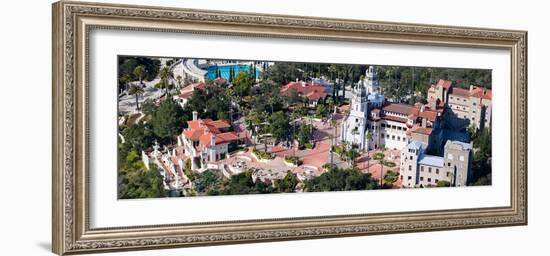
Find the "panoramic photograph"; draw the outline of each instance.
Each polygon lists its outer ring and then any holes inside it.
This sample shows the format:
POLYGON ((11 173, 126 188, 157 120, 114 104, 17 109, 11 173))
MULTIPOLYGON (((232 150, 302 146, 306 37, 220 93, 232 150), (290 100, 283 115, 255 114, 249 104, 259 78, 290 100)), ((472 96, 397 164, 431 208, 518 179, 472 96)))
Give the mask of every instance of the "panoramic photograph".
POLYGON ((390 66, 361 64, 309 63, 248 60, 199 59, 178 57, 118 56, 118 199, 124 199, 286 193, 477 186, 491 185, 491 135, 492 91, 491 70, 432 67, 390 66))

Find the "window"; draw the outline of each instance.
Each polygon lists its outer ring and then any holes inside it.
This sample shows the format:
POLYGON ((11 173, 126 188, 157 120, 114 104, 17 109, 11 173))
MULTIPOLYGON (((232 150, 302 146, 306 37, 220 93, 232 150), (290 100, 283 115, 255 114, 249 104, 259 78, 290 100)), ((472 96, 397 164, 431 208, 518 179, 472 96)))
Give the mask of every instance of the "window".
POLYGON ((450 99, 454 99, 451 95, 450 99))
POLYGON ((398 141, 401 140, 400 136, 397 136, 397 139, 398 141))
POLYGON ((382 128, 385 128, 386 126, 383 122, 381 125, 382 128))
POLYGON ((420 169, 422 173, 424 170, 424 166, 421 166, 420 169))
POLYGON ((406 140, 405 136, 404 138, 403 136, 403 142, 407 141, 406 140))
POLYGON ((451 165, 450 161, 449 163, 448 161, 448 167, 452 166, 451 165))
POLYGON ((454 160, 452 159, 454 158, 452 154, 448 154, 447 158, 450 160, 454 160))
POLYGON ((392 135, 392 140, 395 140, 395 135, 392 135))
POLYGON ((459 156, 459 160, 462 161, 464 161, 464 156, 459 156))
POLYGON ((381 133, 381 137, 383 138, 384 137, 384 133, 381 133))
POLYGON ((413 178, 410 176, 408 176, 408 180, 411 180, 413 178))
MULTIPOLYGON (((439 170, 440 169, 436 168, 436 174, 439 174, 439 170)), ((436 180, 436 182, 437 182, 437 181, 436 180)))
POLYGON ((389 140, 390 136, 389 134, 388 134, 386 134, 386 138, 388 138, 389 140))
POLYGON ((431 167, 429 167, 428 170, 429 173, 433 172, 432 171, 431 167))
MULTIPOLYGON (((408 167, 409 171, 413 170, 412 169, 412 166, 410 164, 408 167)), ((412 157, 411 158, 412 160, 412 157)))
POLYGON ((473 105, 476 106, 476 103, 474 101, 473 105))
POLYGON ((423 177, 420 177, 420 181, 423 181, 423 177))
POLYGON ((400 179, 403 180, 403 175, 400 175, 400 179))
MULTIPOLYGON (((412 158, 414 157, 410 156, 410 160, 414 159, 412 158)), ((409 167, 409 169, 410 169, 410 168, 409 167)))

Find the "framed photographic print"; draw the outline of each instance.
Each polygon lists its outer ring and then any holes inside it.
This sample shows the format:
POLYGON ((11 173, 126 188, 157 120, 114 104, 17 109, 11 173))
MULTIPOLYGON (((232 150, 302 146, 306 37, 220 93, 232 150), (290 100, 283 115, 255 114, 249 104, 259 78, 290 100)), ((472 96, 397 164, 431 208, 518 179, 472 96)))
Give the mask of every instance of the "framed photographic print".
POLYGON ((60 1, 53 5, 53 252, 61 254, 208 245, 473 228, 527 224, 527 32, 519 31, 258 14, 60 1))

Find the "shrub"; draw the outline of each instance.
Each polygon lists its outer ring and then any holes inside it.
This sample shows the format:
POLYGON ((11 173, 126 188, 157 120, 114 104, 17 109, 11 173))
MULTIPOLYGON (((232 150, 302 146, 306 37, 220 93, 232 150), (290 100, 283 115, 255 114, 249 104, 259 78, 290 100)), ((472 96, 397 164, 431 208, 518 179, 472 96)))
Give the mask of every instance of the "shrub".
POLYGON ((274 159, 274 156, 270 153, 265 152, 256 150, 253 150, 253 154, 255 154, 259 159, 263 159, 270 160, 274 159))
POLYGON ((298 156, 286 156, 285 158, 285 162, 298 165, 298 166, 304 163, 303 162, 298 156))
POLYGON ((385 155, 383 153, 377 152, 379 153, 375 153, 373 159, 376 160, 380 160, 384 159, 385 155))
POLYGON ((381 160, 381 164, 382 164, 388 167, 395 167, 396 165, 394 162, 381 160))

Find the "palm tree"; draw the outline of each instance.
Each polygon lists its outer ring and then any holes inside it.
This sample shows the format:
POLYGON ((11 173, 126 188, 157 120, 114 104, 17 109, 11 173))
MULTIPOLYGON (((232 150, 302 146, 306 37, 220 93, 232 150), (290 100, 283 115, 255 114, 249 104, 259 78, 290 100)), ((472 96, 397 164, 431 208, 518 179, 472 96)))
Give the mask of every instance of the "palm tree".
POLYGON ((143 94, 144 92, 143 88, 141 86, 133 85, 132 85, 129 90, 129 94, 131 95, 135 95, 137 109, 138 111, 140 110, 139 106, 139 102, 138 100, 139 96, 143 94))
POLYGON ((165 66, 160 70, 160 74, 159 75, 161 79, 163 85, 165 89, 167 97, 168 97, 168 89, 169 79, 173 77, 173 73, 170 69, 169 67, 165 66))
POLYGON ((370 160, 369 149, 369 145, 372 139, 372 134, 373 133, 369 132, 367 134, 367 144, 366 148, 367 152, 367 172, 370 168, 370 160))
POLYGON ((146 71, 146 67, 142 65, 139 65, 134 69, 133 74, 139 78, 140 85, 143 85, 142 79, 143 81, 143 76, 145 75, 146 71))
POLYGON ((120 79, 121 82, 124 86, 124 88, 122 88, 122 91, 128 90, 129 86, 129 84, 131 81, 131 79, 129 75, 128 74, 124 74, 120 79))
POLYGON ((177 89, 179 90, 180 88, 181 90, 182 84, 183 79, 181 75, 178 75, 176 78, 178 87, 177 89))

